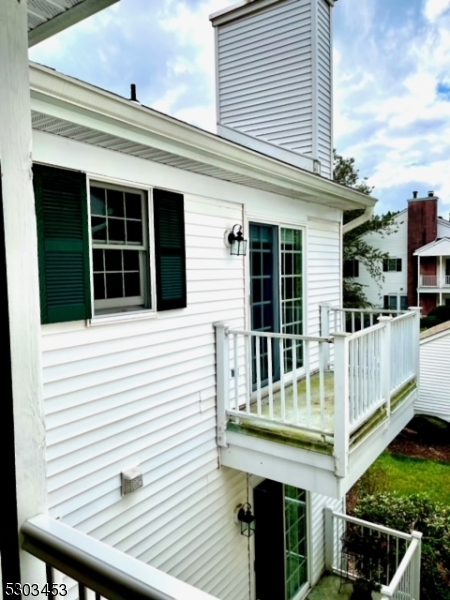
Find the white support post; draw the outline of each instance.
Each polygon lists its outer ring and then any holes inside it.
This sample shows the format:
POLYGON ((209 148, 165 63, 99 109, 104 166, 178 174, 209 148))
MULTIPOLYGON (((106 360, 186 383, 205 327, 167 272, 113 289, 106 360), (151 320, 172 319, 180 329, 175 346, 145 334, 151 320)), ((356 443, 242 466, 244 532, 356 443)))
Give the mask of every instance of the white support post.
POLYGON ((416 600, 420 600, 420 585, 421 563, 421 549, 422 533, 413 530, 411 533, 412 538, 418 540, 418 545, 415 553, 413 559, 413 568, 412 597, 416 600))
POLYGON ((334 520, 333 513, 332 509, 326 507, 324 511, 325 513, 325 568, 329 573, 333 573, 334 561, 334 520))
POLYGON ((349 342, 350 334, 344 333, 334 333, 334 394, 335 392, 334 440, 335 473, 337 477, 343 478, 348 474, 349 433, 349 342))
POLYGON ((422 284, 421 280, 421 276, 420 271, 421 271, 420 266, 420 255, 418 256, 417 267, 417 286, 416 290, 417 294, 417 304, 420 305, 420 297, 419 288, 420 288, 422 284))
POLYGON ((421 307, 419 306, 417 307, 409 307, 409 310, 416 313, 415 323, 414 325, 415 329, 414 338, 414 345, 413 350, 415 354, 415 358, 414 362, 415 366, 416 382, 418 392, 420 388, 420 327, 421 311, 421 307))
MULTIPOLYGON (((381 354, 381 382, 382 396, 385 400, 387 417, 390 418, 391 406, 391 361, 397 357, 391 357, 391 326, 392 316, 380 316, 377 320, 385 326, 382 331, 381 354)), ((404 352, 408 349, 404 348, 404 352)))
POLYGON ((230 367, 229 358, 229 340, 227 332, 229 326, 220 322, 214 324, 216 335, 216 377, 217 415, 217 443, 219 447, 227 447, 226 438, 226 429, 227 417, 226 412, 229 408, 230 384, 229 371, 230 367))
MULTIPOLYGON (((16 479, 16 504, 19 529, 28 518, 47 511, 45 453, 45 430, 41 371, 39 287, 35 206, 32 182, 32 139, 29 76, 27 19, 27 0, 0 0, 0 152, 5 242, 0 254, 5 253, 11 360, 11 366, 3 365, 7 369, 11 368, 12 390, 11 417, 14 422, 15 471, 16 479)), ((21 550, 20 563, 22 582, 45 583, 45 569, 43 563, 21 550)), ((14 489, 4 489, 4 494, 14 494, 14 489)))
MULTIPOLYGON (((441 254, 440 258, 439 273, 437 284, 440 288, 444 287, 445 283, 445 278, 443 268, 443 258, 441 254)), ((442 293, 440 293, 440 304, 442 304, 442 293)))
MULTIPOLYGON (((329 304, 319 304, 320 312, 320 336, 329 338, 330 334, 330 308, 331 308, 329 304)), ((328 369, 330 364, 330 349, 328 344, 321 344, 321 354, 322 364, 326 370, 328 369)))

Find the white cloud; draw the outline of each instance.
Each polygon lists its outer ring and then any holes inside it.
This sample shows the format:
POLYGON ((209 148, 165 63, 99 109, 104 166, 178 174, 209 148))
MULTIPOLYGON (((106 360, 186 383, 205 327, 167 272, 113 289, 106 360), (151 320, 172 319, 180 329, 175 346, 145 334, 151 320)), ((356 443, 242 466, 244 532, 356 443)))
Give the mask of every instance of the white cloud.
POLYGON ((424 13, 426 17, 430 22, 434 22, 446 12, 450 10, 450 4, 449 0, 426 0, 425 2, 424 13))

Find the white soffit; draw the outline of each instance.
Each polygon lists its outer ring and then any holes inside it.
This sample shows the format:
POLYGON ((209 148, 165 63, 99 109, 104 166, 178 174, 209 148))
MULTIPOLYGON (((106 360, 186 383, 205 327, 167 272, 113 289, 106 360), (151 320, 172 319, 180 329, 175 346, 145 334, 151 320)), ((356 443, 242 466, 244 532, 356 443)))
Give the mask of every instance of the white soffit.
POLYGON ((30 47, 46 39, 100 11, 120 0, 27 0, 28 26, 28 38, 30 47))

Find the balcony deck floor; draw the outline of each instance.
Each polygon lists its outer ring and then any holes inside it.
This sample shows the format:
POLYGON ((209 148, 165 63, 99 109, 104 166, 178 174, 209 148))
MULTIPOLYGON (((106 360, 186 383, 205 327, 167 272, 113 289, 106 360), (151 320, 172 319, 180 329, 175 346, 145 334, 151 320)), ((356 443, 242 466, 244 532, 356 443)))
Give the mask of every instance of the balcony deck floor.
MULTIPOLYGON (((311 427, 332 433, 334 426, 334 373, 330 371, 324 373, 323 400, 323 412, 321 407, 319 374, 315 373, 310 379, 310 388, 311 398, 309 415, 307 407, 307 383, 306 378, 299 380, 297 384, 297 403, 295 401, 293 384, 285 388, 285 417, 283 421, 287 423, 296 423, 303 427, 311 427)), ((281 390, 273 393, 273 419, 282 420, 282 395, 281 390)), ((266 395, 261 404, 261 416, 265 418, 271 418, 269 399, 266 395)), ((256 401, 250 405, 252 414, 258 414, 258 406, 256 401)))

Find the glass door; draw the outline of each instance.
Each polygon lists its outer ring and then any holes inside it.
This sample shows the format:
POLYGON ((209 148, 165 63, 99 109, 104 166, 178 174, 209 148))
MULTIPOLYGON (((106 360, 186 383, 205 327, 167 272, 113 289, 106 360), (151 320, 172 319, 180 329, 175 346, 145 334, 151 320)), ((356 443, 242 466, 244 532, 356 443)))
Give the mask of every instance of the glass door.
MULTIPOLYGON (((269 225, 250 224, 250 271, 251 293, 251 330, 256 331, 279 332, 278 255, 278 227, 269 225)), ((261 384, 266 386, 268 378, 268 342, 272 344, 273 380, 279 379, 278 345, 265 338, 260 338, 260 370, 261 384)), ((256 383, 256 343, 253 337, 252 362, 253 385, 256 383)))
MULTIPOLYGON (((303 331, 303 258, 302 231, 293 229, 281 228, 280 242, 281 282, 281 332, 287 334, 302 335, 303 331)), ((295 362, 295 368, 303 367, 303 347, 301 341, 296 341, 293 349, 293 342, 286 340, 284 344, 284 367, 285 373, 291 372, 295 362)))
POLYGON ((253 500, 257 525, 255 535, 255 579, 257 600, 296 600, 302 597, 308 588, 307 535, 307 510, 306 491, 267 479, 255 488, 253 500))

